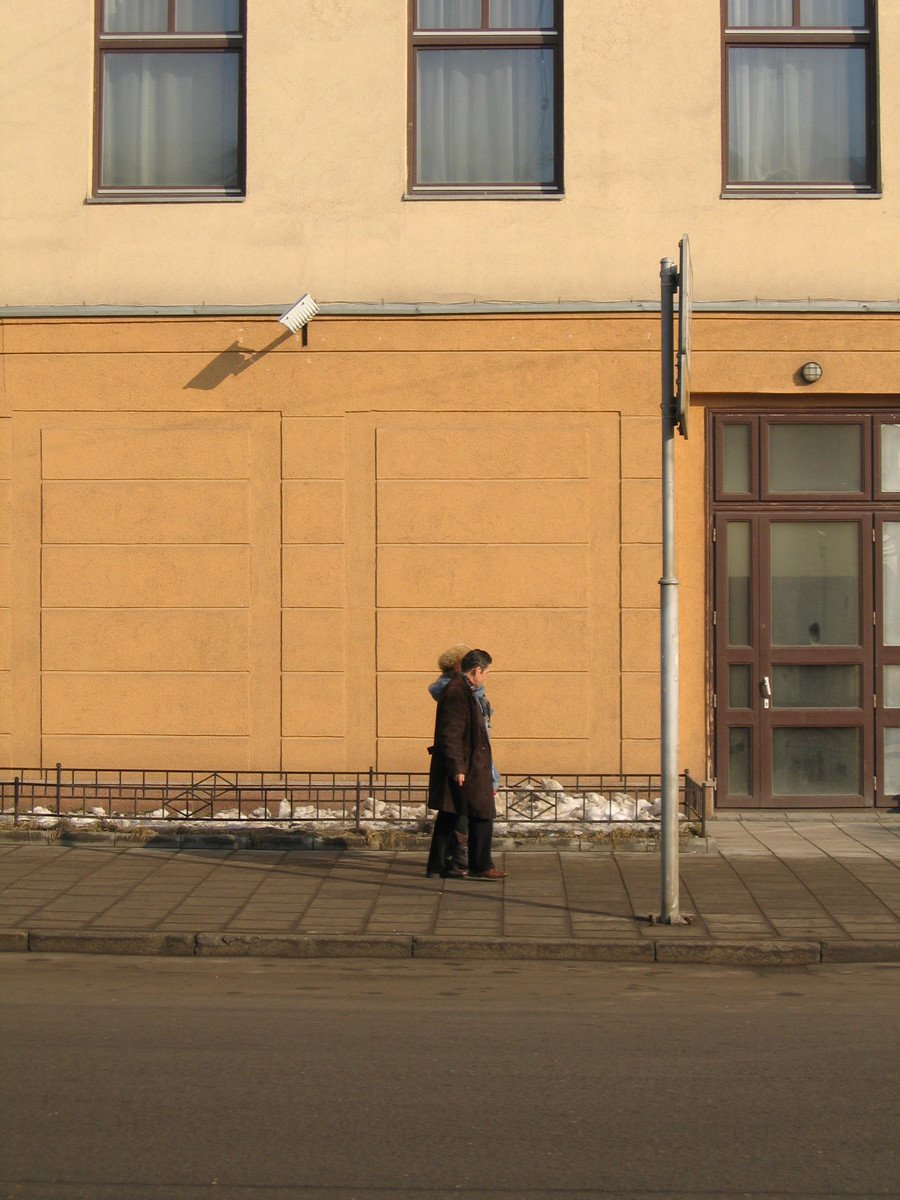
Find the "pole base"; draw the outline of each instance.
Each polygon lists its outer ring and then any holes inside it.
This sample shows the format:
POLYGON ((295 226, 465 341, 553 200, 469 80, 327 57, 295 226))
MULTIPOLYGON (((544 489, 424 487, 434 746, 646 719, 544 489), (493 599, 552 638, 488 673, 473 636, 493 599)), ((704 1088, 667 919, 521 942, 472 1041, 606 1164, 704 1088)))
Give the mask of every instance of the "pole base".
POLYGON ((667 916, 651 914, 648 919, 651 925, 660 925, 677 926, 692 925, 694 918, 692 914, 679 914, 667 916))

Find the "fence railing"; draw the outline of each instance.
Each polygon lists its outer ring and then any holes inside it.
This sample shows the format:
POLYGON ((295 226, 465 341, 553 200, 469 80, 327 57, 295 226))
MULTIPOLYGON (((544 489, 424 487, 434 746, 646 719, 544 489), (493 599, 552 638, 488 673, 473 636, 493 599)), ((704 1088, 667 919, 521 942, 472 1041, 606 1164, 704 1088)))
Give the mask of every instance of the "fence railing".
MULTIPOLYGON (((376 772, 206 772, 67 769, 58 764, 54 767, 0 772, 0 813, 14 821, 48 815, 72 820, 143 821, 256 821, 274 823, 338 823, 358 829, 373 822, 406 824, 424 820, 427 814, 428 776, 420 773, 376 772)), ((517 825, 602 825, 659 819, 661 788, 660 775, 603 773, 548 776, 509 775, 502 777, 498 797, 498 820, 517 825)), ((684 772, 679 779, 679 808, 687 820, 704 820, 704 787, 684 772)))

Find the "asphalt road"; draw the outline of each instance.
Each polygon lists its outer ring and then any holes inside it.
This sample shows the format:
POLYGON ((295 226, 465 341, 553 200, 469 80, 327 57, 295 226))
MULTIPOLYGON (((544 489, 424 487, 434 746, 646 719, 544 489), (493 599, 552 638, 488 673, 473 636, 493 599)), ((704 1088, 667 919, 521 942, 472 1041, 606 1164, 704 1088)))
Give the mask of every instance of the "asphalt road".
POLYGON ((0 957, 0 1195, 34 1200, 283 1200, 288 1196, 329 1200, 438 1200, 727 1197, 880 1197, 900 1195, 896 1119, 898 1094, 898 968, 865 966, 761 970, 547 963, 192 961, 30 955, 0 957))

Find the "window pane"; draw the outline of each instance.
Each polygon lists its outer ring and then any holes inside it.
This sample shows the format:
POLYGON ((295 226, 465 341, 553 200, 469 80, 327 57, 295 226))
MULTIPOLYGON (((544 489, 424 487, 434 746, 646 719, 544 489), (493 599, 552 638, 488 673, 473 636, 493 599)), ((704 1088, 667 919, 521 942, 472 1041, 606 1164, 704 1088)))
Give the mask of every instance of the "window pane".
POLYGON ((729 180, 762 183, 863 183, 867 181, 866 140, 866 51, 864 47, 732 47, 729 52, 729 180))
POLYGON ((883 528, 882 560, 883 578, 884 641, 887 646, 900 646, 900 522, 886 522, 883 528))
POLYGON ((833 28, 866 27, 865 0, 800 0, 800 25, 806 27, 833 28))
POLYGON ((750 634, 751 606, 750 547, 750 524, 745 522, 729 522, 727 528, 728 616, 728 641, 731 646, 747 646, 751 645, 750 634))
POLYGON ((482 11, 481 0, 418 0, 417 27, 421 29, 469 29, 481 27, 482 11))
POLYGON ((860 667, 853 665, 775 665, 772 672, 773 702, 774 708, 858 708, 861 702, 860 679, 860 667))
POLYGON ((240 30, 239 0, 177 0, 175 28, 180 32, 235 32, 240 30))
POLYGON ((773 522, 771 526, 771 587, 772 643, 779 646, 840 645, 859 645, 859 526, 849 522, 773 522))
POLYGON ((418 110, 417 155, 418 183, 427 184, 548 184, 554 181, 553 51, 538 49, 481 49, 418 50, 418 110))
POLYGON ((729 795, 751 795, 751 730, 746 728, 730 728, 729 733, 729 761, 728 765, 729 777, 729 795))
POLYGON ((773 493, 858 493, 863 490, 862 427, 858 425, 768 424, 769 460, 769 491, 773 493))
POLYGON ((728 667, 729 695, 728 703, 730 708, 751 708, 750 687, 750 666, 746 664, 733 664, 728 667))
POLYGON ((554 0, 490 0, 489 23, 491 28, 502 29, 554 29, 554 0))
POLYGON ((881 490, 885 492, 900 492, 900 425, 894 424, 882 424, 881 429, 881 490))
POLYGON ((861 730, 854 728, 775 728, 773 732, 772 789, 775 796, 861 794, 862 765, 861 744, 861 730))
POLYGON ((728 26, 745 27, 790 27, 792 23, 792 0, 728 0, 728 26))
POLYGON ((723 427, 724 443, 723 487, 724 493, 738 493, 745 494, 751 492, 751 430, 749 425, 728 424, 723 427))
POLYGON ((104 54, 103 135, 102 185, 106 187, 238 187, 238 54, 228 52, 130 53, 104 54))
POLYGON ((900 795, 900 728, 886 728, 884 732, 884 795, 896 798, 900 795))
POLYGON ((900 665, 887 665, 884 669, 884 707, 889 708, 900 708, 900 665))
POLYGON ((105 0, 105 17, 103 29, 107 32, 138 33, 165 32, 168 27, 168 0, 105 0))

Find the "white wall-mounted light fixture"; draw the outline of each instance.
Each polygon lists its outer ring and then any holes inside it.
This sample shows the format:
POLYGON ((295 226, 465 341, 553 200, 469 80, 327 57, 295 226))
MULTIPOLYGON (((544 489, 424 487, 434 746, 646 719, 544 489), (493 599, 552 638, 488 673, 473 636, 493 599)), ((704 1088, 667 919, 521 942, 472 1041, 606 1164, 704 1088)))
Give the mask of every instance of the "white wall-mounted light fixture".
POLYGON ((279 321, 294 334, 303 328, 319 311, 318 306, 308 293, 302 296, 298 301, 279 317, 279 321))
POLYGON ((816 383, 822 376, 823 370, 820 364, 814 361, 811 361, 804 364, 801 369, 800 373, 803 379, 807 383, 816 383))

